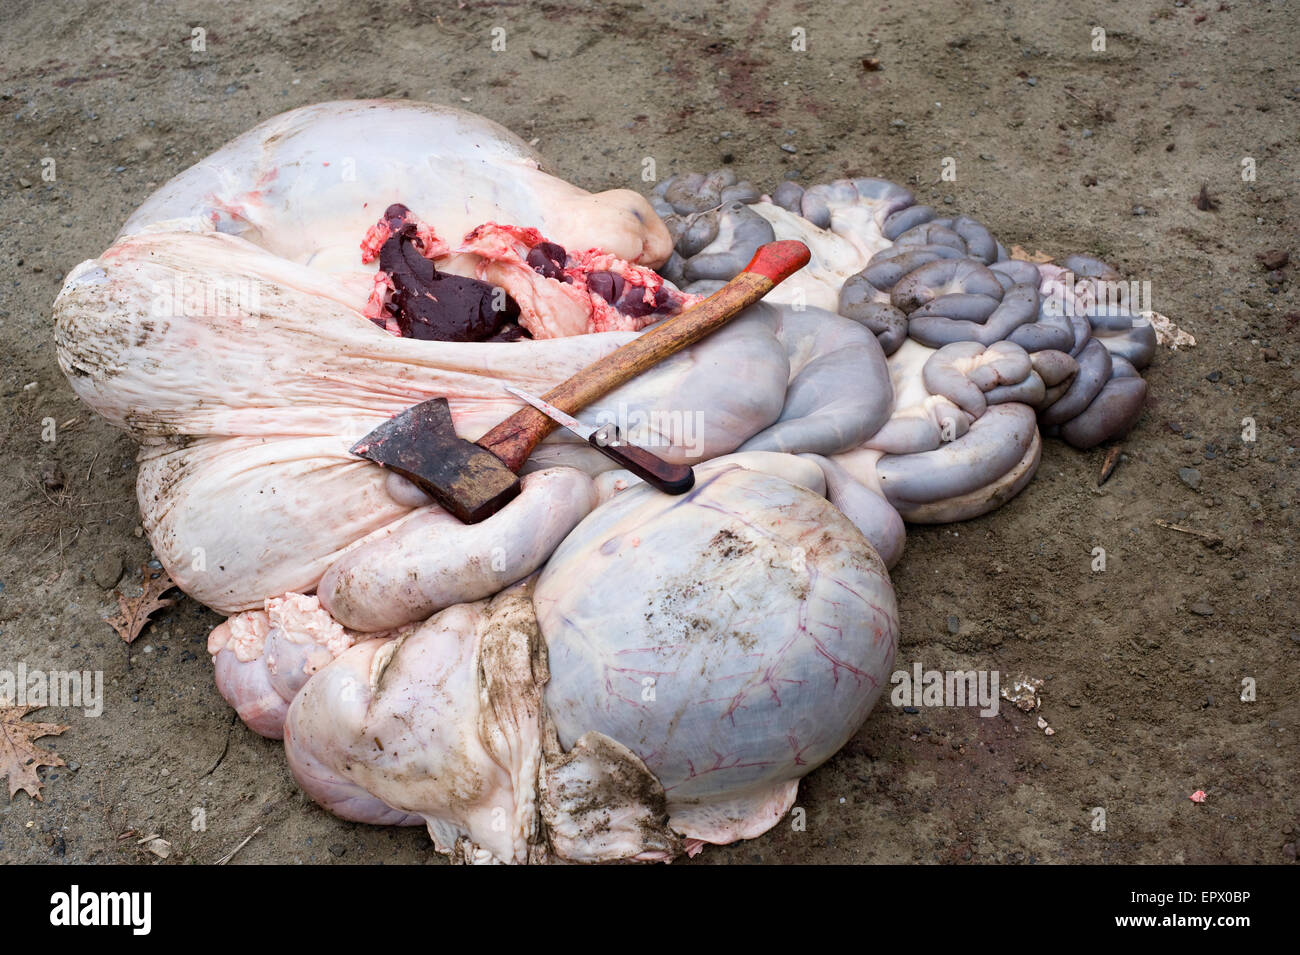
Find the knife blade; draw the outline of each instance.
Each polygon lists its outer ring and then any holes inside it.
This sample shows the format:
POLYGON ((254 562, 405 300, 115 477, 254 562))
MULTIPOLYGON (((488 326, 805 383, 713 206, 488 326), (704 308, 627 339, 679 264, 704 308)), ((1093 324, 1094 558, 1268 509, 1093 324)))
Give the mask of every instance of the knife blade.
POLYGON ((593 448, 663 492, 676 495, 684 493, 693 487, 695 478, 691 466, 669 463, 641 448, 624 442, 613 423, 597 428, 589 427, 543 399, 512 386, 506 386, 506 390, 538 410, 583 439, 593 448))

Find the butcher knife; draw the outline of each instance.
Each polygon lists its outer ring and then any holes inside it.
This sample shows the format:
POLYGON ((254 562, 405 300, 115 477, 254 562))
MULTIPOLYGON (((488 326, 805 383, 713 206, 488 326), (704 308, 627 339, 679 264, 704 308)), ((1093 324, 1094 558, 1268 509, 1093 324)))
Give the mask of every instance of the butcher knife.
POLYGON ((585 440, 592 447, 659 490, 672 495, 685 493, 694 486, 694 472, 690 466, 670 463, 637 446, 624 442, 615 425, 609 423, 597 429, 586 425, 549 403, 518 388, 507 386, 506 390, 548 416, 562 426, 585 440))

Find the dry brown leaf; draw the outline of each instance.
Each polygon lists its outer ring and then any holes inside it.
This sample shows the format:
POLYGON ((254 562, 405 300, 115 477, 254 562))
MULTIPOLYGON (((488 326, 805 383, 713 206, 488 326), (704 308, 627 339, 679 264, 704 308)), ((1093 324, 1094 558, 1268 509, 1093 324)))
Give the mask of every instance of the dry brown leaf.
POLYGON ((23 723, 23 717, 41 706, 8 706, 6 701, 0 701, 0 776, 7 775, 9 780, 9 796, 11 800, 19 789, 26 791, 31 798, 41 802, 41 782, 38 772, 39 767, 60 767, 65 765, 64 761, 51 751, 34 746, 33 741, 42 737, 60 735, 70 727, 53 723, 23 723))
POLYGON ((1051 256, 1040 251, 1031 254, 1025 249, 1018 245, 1013 245, 1010 252, 1011 258, 1036 263, 1047 263, 1053 261, 1051 256))
POLYGON ((130 644, 138 637, 146 625, 152 613, 176 603, 176 598, 162 598, 162 594, 176 586, 165 571, 153 571, 147 565, 140 567, 142 591, 137 597, 128 600, 120 591, 114 591, 121 611, 115 618, 104 618, 119 634, 126 643, 130 644))
POLYGON ((1123 450, 1123 446, 1117 444, 1109 450, 1103 462, 1097 482, 1097 486, 1100 487, 1108 480, 1118 464, 1123 450))
POLYGON ((164 859, 168 859, 172 851, 172 846, 170 842, 161 838, 158 834, 154 833, 137 840, 136 846, 142 846, 157 857, 164 859))

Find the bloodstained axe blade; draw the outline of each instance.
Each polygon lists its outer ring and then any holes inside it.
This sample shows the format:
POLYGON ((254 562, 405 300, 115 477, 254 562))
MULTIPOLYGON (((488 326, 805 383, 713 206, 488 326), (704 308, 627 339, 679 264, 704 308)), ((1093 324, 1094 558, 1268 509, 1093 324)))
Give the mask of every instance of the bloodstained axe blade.
POLYGON ((498 511, 520 493, 520 479, 494 454, 456 435, 447 399, 433 398, 416 405, 379 426, 351 448, 351 452, 402 475, 428 494, 441 506, 466 524, 478 523, 498 511))

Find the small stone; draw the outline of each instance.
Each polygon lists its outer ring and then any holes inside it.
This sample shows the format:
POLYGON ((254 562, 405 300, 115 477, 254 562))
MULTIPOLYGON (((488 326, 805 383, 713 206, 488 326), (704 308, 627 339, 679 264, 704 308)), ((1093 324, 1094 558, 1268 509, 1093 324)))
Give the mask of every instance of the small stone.
POLYGON ((1185 485, 1194 490, 1199 490, 1202 480, 1202 476, 1198 469, 1189 467, 1178 468, 1178 477, 1185 485))
POLYGON ((342 857, 346 852, 346 847, 339 843, 334 843, 329 846, 329 852, 336 857, 342 857))
POLYGON ((32 182, 24 177, 20 177, 18 181, 21 188, 29 188, 32 186, 32 182))
POLYGON ((919 714, 920 710, 916 707, 910 706, 903 707, 903 712, 910 715, 915 715, 919 714))
POLYGON ((124 571, 124 565, 119 556, 108 556, 101 559, 91 571, 92 578, 101 589, 108 590, 114 587, 120 580, 124 571))
POLYGON ((1139 217, 1148 215, 1147 210, 1143 205, 1134 205, 1132 208, 1132 215, 1139 217))
POLYGON ((1217 370, 1208 373, 1205 377, 1206 380, 1212 383, 1216 383, 1222 379, 1222 373, 1217 370))
POLYGON ((1028 619, 1031 624, 1036 625, 1040 622, 1040 618, 1038 614, 1034 613, 1030 613, 1028 619))
POLYGON ((797 149, 792 145, 787 143, 783 143, 780 147, 781 150, 787 153, 793 154, 797 153, 797 149))
POLYGON ((1082 138, 1091 138, 1093 135, 1093 130, 1087 128, 1083 129, 1081 134, 1082 138))
POLYGON ((1203 602, 1197 602, 1188 606, 1188 610, 1192 613, 1199 616, 1206 617, 1213 616, 1215 612, 1211 606, 1203 602))
POLYGON ((1289 250, 1271 249, 1256 254, 1256 259, 1258 260, 1265 271, 1274 271, 1285 267, 1289 262, 1289 250))
POLYGON ((960 630, 960 619, 955 615, 949 615, 946 621, 947 629, 950 634, 957 634, 960 630))

